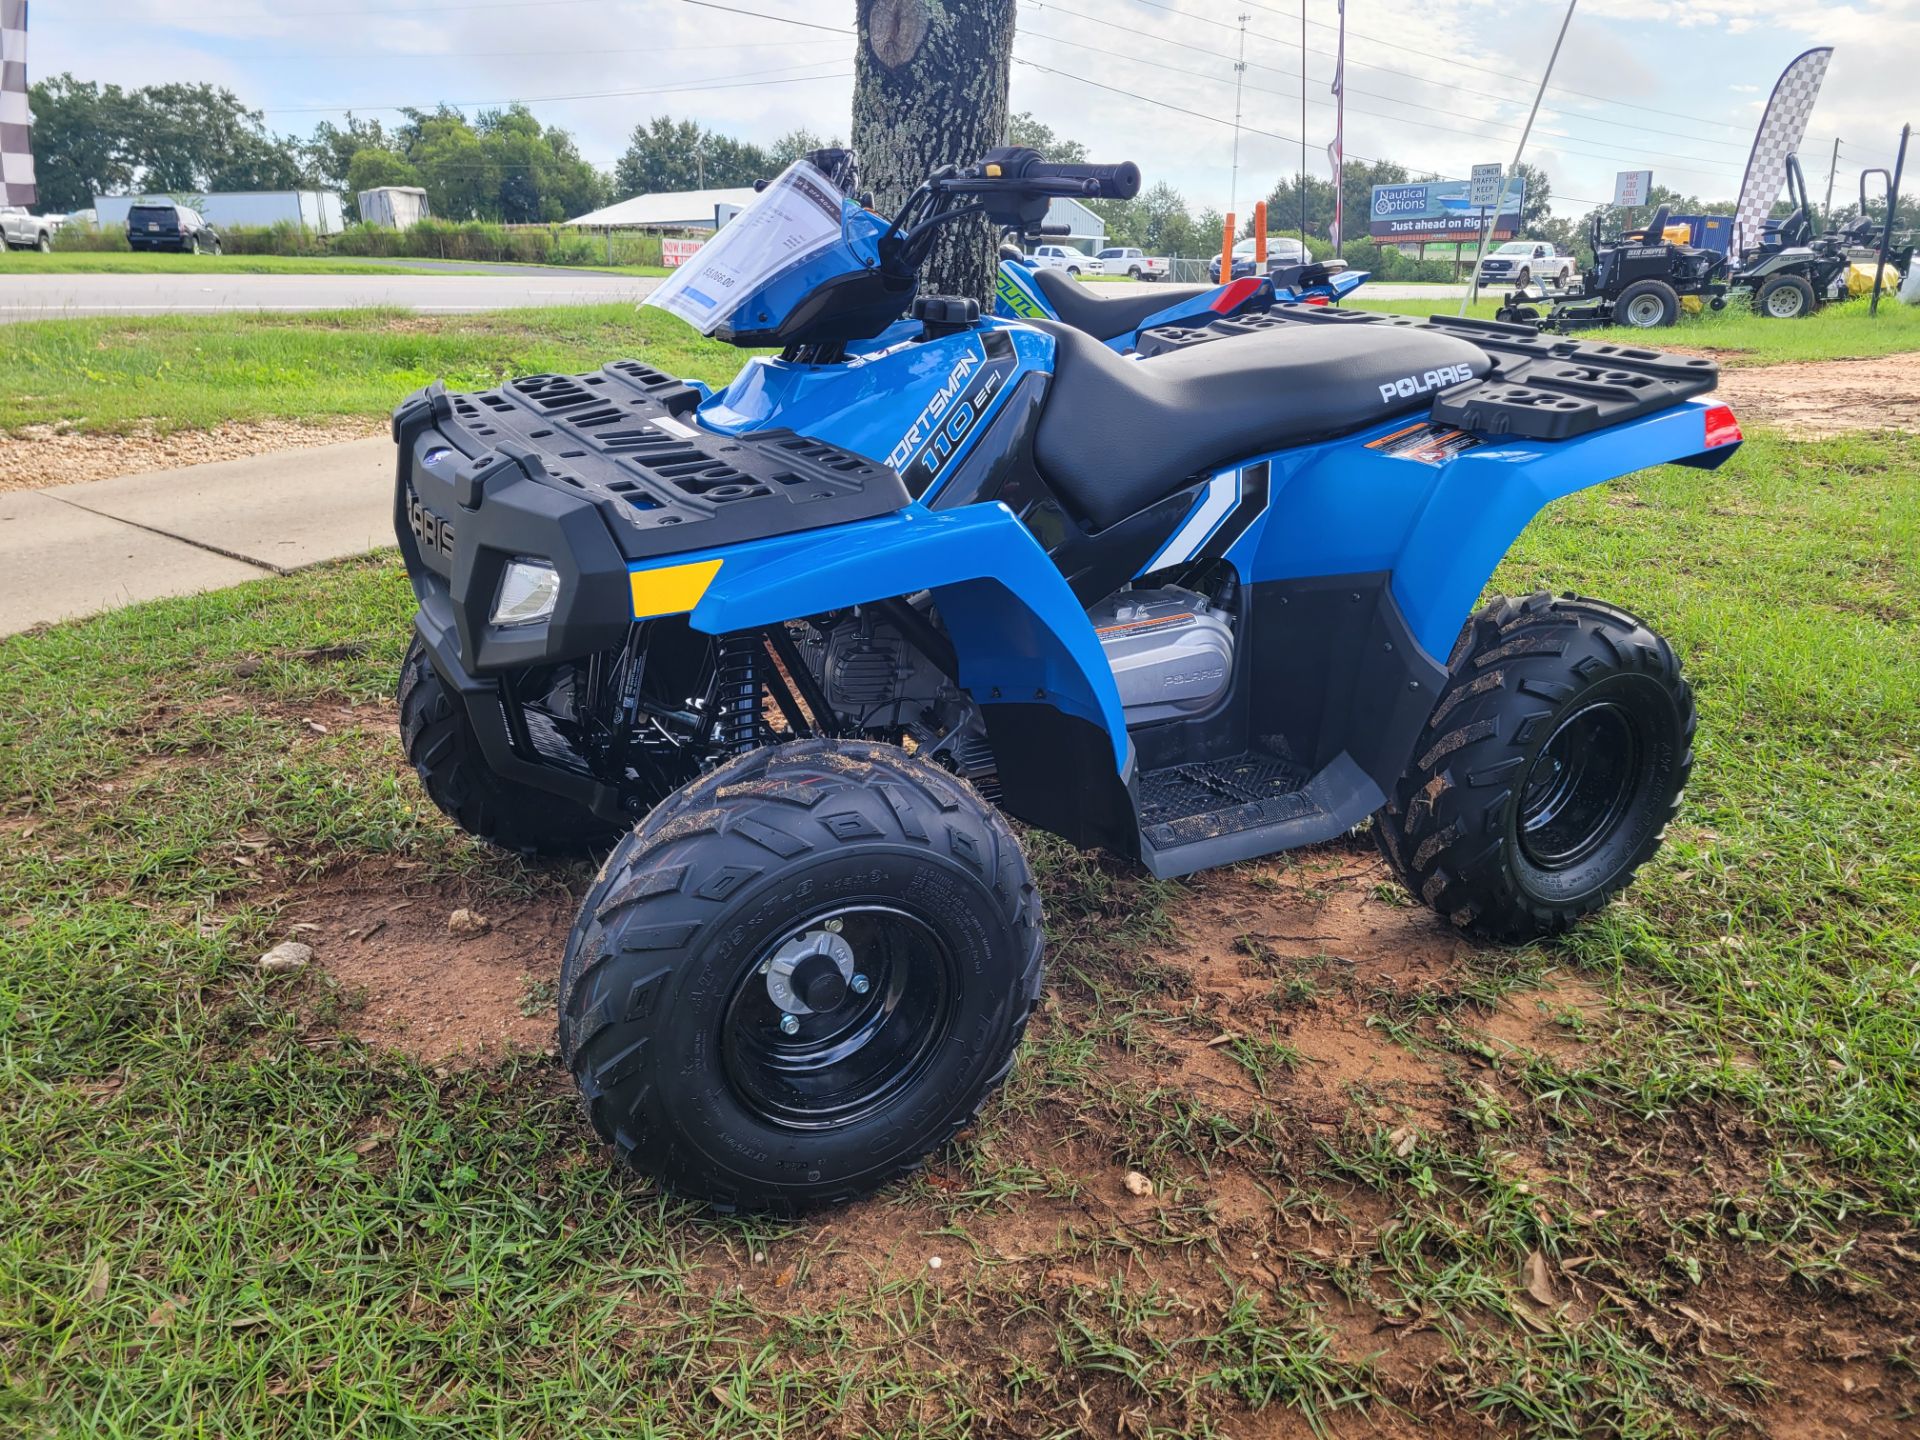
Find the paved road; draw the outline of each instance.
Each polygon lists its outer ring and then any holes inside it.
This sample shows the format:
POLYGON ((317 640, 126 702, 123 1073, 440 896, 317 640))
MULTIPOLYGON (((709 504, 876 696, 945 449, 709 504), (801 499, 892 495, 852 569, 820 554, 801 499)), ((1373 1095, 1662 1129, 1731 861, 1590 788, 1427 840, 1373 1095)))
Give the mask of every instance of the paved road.
POLYGON ((522 270, 478 275, 408 274, 357 276, 241 274, 157 275, 83 274, 36 275, 0 274, 0 322, 102 315, 202 314, 227 312, 300 311, 388 306, 432 314, 465 313, 523 306, 636 302, 659 283, 658 279, 593 273, 522 270))

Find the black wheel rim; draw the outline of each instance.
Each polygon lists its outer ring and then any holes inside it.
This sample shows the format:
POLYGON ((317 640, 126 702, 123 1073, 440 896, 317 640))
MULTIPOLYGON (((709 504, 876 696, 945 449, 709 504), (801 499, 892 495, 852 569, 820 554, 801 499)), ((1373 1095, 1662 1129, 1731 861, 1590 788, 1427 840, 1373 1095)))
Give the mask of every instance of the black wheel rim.
POLYGON ((1644 748, 1639 726, 1628 709, 1609 701, 1600 701, 1573 711, 1561 721, 1534 761, 1522 791, 1518 828, 1521 848, 1529 862, 1542 871, 1564 871, 1582 863, 1606 843, 1631 808, 1637 787, 1644 748))
POLYGON ((908 911, 888 906, 850 906, 823 912, 785 931, 761 951, 740 982, 722 1020, 721 1045, 726 1075, 741 1102, 763 1120, 788 1128, 818 1130, 850 1124, 872 1114, 909 1089, 922 1077, 951 1027, 957 996, 957 973, 949 950, 931 926, 908 911), (798 980, 811 975, 816 984, 832 969, 840 973, 838 1002, 815 1010, 805 1003, 798 980))

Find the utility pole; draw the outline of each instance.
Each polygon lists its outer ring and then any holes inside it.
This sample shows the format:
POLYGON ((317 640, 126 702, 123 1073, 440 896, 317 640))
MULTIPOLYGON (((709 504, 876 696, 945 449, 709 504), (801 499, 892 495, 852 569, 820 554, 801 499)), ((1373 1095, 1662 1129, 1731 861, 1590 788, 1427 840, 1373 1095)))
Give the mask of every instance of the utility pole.
MULTIPOLYGON (((1569 0, 1568 6, 1514 155, 1508 175, 1516 173, 1522 161, 1533 123, 1540 107, 1577 4, 1577 0, 1569 0)), ((1462 298, 1458 314, 1464 316, 1471 298, 1477 296, 1478 280, 1481 262, 1484 258, 1491 226, 1483 228, 1471 278, 1468 295, 1462 298)), ((1495 214, 1497 219, 1499 205, 1496 197, 1495 214)))
POLYGON ((1236 92, 1229 213, 1235 212, 1237 203, 1237 187, 1238 153, 1242 115, 1242 94, 1245 68, 1244 53, 1246 34, 1246 26, 1250 16, 1243 13, 1238 18, 1239 28, 1239 56, 1234 67, 1236 78, 1236 92))
MULTIPOLYGON (((1830 218, 1832 214, 1832 202, 1838 156, 1841 144, 1840 138, 1836 137, 1833 148, 1825 201, 1823 208, 1823 216, 1830 218)), ((1814 217, 1808 217, 1811 224, 1814 217)))
POLYGON ((1300 218, 1300 238, 1303 260, 1307 256, 1307 217, 1308 205, 1306 168, 1307 144, 1307 106, 1308 62, 1306 0, 1301 0, 1301 38, 1300 42, 1301 56, 1300 184, 1301 203, 1300 218))

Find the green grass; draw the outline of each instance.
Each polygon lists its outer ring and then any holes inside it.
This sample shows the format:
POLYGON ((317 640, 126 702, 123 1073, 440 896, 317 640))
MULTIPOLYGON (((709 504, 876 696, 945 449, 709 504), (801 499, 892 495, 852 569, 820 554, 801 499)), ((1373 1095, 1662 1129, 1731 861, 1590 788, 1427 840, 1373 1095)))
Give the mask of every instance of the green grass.
MULTIPOLYGON (((1021 1064, 976 1131, 920 1178, 879 1199, 796 1226, 704 1217, 607 1168, 558 1069, 538 1057, 449 1075, 353 1040, 357 998, 316 972, 265 980, 252 958, 287 932, 281 901, 352 870, 405 894, 499 906, 588 872, 530 866, 464 841, 430 808, 395 752, 389 696, 413 600, 390 554, 0 641, 0 1414, 14 1433, 98 1436, 1022 1436, 1294 1433, 1254 1411, 1286 1406, 1314 1428, 1412 1423, 1552 1436, 1701 1434, 1816 1388, 1851 1433, 1901 1433, 1913 1424, 1914 1227, 1920 1196, 1920 439, 1884 436, 1795 445, 1760 435, 1720 472, 1657 469, 1560 503, 1529 528, 1495 583, 1577 589, 1629 605, 1674 637, 1701 698, 1699 766, 1665 853, 1627 896, 1557 947, 1399 961, 1397 942, 1315 945, 1323 907, 1380 883, 1362 847, 1337 845, 1173 886, 1030 836, 1047 892, 1051 984, 1021 1064), (1517 1051, 1487 1028, 1506 1003, 1553 1014, 1567 1054, 1517 1051), (1372 1057, 1341 1091, 1322 1084, 1330 1034, 1372 1057), (1152 1203, 1121 1195, 1125 1167, 1152 1175, 1152 1203), (1533 1266, 1552 1273, 1553 1306, 1521 1291, 1533 1266), (1209 981, 1187 971, 1188 942, 1215 956, 1209 981)), ((1440 939, 1440 921, 1374 900, 1369 923, 1440 939)))
POLYGON ((0 256, 0 276, 13 273, 42 274, 138 274, 215 273, 373 276, 400 273, 453 274, 484 274, 496 272, 503 263, 515 269, 549 270, 557 274, 584 273, 661 277, 672 272, 661 266, 636 264, 564 266, 516 262, 436 261, 431 257, 402 257, 386 261, 327 256, 225 255, 217 256, 168 253, 57 251, 48 255, 33 251, 13 251, 0 256))
MULTIPOLYGON (((271 274, 366 276, 402 273, 455 273, 444 269, 417 272, 405 261, 388 264, 322 257, 298 257, 263 255, 200 255, 164 253, 82 252, 56 252, 49 255, 27 250, 0 255, 0 276, 15 274, 271 274)), ((457 273, 484 273, 478 266, 457 273)))
MULTIPOLYGON (((1572 338, 1661 347, 1685 347, 1719 352, 1723 364, 1744 366, 1878 356, 1920 350, 1920 308, 1884 298, 1877 316, 1869 316, 1867 302, 1860 299, 1826 307, 1803 320, 1783 321, 1761 318, 1731 302, 1724 311, 1682 316, 1672 328, 1654 331, 1609 327, 1572 332, 1572 338)), ((1455 314, 1459 300, 1369 300, 1364 286, 1350 303, 1351 308, 1410 314, 1455 314)), ((1481 298, 1468 313, 1493 320, 1501 300, 1481 298)))
POLYGON ((0 352, 0 432, 31 424, 61 423, 83 430, 110 432, 153 423, 161 429, 200 428, 231 420, 381 415, 415 389, 439 377, 456 389, 483 389, 519 374, 593 369, 614 358, 637 358, 675 375, 725 382, 743 360, 743 351, 703 339, 679 320, 660 312, 622 304, 504 311, 473 316, 433 317, 388 310, 193 317, 93 318, 8 325, 0 352))

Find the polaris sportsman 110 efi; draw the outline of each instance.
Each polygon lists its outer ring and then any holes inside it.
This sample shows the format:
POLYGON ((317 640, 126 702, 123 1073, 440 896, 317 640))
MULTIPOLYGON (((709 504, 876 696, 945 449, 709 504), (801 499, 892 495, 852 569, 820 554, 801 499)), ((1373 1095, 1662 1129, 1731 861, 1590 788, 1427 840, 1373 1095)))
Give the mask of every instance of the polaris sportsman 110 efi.
POLYGON ((1008 1069, 1041 986, 1042 906, 1008 815, 1171 877, 1338 837, 1366 820, 1410 892, 1471 935, 1547 937, 1604 904, 1656 850, 1690 768, 1695 708, 1671 647, 1636 618, 1602 602, 1541 594, 1474 607, 1495 565, 1536 511, 1559 496, 1662 461, 1716 467, 1741 440, 1708 361, 1544 337, 1522 326, 1289 305, 1160 332, 1160 354, 1128 357, 1061 321, 983 318, 973 298, 917 294, 920 268, 948 222, 973 214, 1030 233, 1054 196, 1127 198, 1140 184, 1135 167, 1052 164, 1016 147, 929 178, 890 222, 855 202, 852 157, 823 151, 785 171, 650 299, 724 341, 777 348, 716 393, 627 359, 585 376, 535 375, 471 396, 431 386, 398 409, 397 532, 420 607, 398 694, 405 748, 433 800, 472 834, 529 854, 611 849, 568 942, 558 986, 560 1043, 597 1132, 632 1166, 712 1204, 783 1211, 858 1196, 913 1168, 967 1123, 1008 1069))

